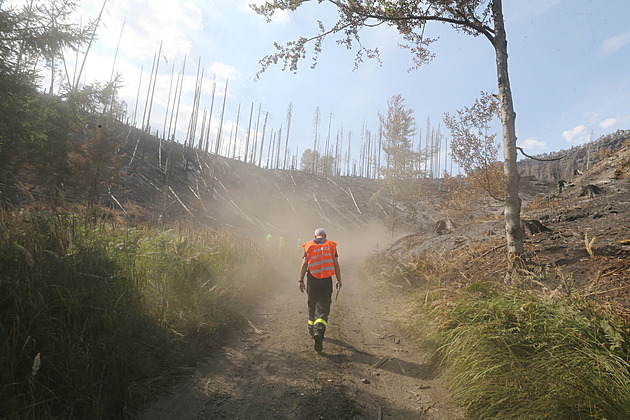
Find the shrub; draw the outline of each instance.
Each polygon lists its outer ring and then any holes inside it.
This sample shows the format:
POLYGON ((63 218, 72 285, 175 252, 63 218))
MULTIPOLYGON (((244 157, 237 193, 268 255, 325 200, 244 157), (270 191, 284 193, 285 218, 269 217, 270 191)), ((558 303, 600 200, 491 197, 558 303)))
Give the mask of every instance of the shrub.
POLYGON ((630 326, 621 318, 581 299, 562 297, 542 296, 535 293, 501 288, 494 283, 474 283, 458 292, 439 290, 439 298, 433 300, 422 294, 421 307, 428 301, 430 310, 424 313, 424 323, 416 322, 409 327, 416 331, 429 331, 431 340, 438 343, 445 376, 455 395, 469 410, 473 418, 495 419, 624 418, 630 405, 630 326))
MULTIPOLYGON (((169 376, 194 363, 204 350, 220 343, 222 331, 242 320, 242 313, 262 289, 260 279, 274 277, 260 273, 256 276, 258 287, 250 283, 249 261, 259 261, 256 249, 233 235, 212 231, 182 233, 117 227, 105 222, 87 223, 75 215, 39 211, 16 214, 0 209, 0 334, 3 338, 0 349, 0 418, 113 418, 130 417, 140 401, 166 382, 169 376)), ((266 271, 264 264, 256 264, 258 271, 266 271)))

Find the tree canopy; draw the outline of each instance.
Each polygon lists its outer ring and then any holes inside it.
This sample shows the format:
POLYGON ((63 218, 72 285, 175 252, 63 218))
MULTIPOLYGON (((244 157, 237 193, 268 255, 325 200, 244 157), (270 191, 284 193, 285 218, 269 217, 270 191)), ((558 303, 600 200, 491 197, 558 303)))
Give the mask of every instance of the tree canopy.
POLYGON ((108 182, 119 173, 116 152, 123 138, 110 135, 111 128, 103 123, 94 128, 95 124, 88 124, 96 113, 114 115, 121 112, 115 94, 121 83, 118 75, 105 85, 96 82, 79 87, 70 81, 68 74, 71 70, 64 67, 65 74, 63 95, 57 95, 42 86, 42 73, 50 69, 51 87, 57 71, 55 60, 65 63, 64 55, 71 51, 76 51, 95 37, 96 23, 90 22, 82 28, 73 23, 77 2, 61 0, 41 2, 29 1, 20 7, 13 7, 0 0, 0 179, 12 178, 39 186, 40 190, 50 188, 51 193, 63 185, 89 189, 93 197, 98 191, 99 183, 108 182))
POLYGON ((386 155, 387 165, 382 170, 385 185, 393 199, 390 217, 393 235, 396 225, 397 217, 396 210, 399 202, 403 201, 409 203, 413 188, 410 181, 416 176, 415 164, 417 160, 417 153, 413 151, 412 142, 415 132, 415 120, 413 116, 413 110, 406 107, 402 94, 397 94, 388 100, 388 109, 386 115, 380 115, 383 139, 382 148, 386 155))
POLYGON ((388 100, 388 106, 387 115, 380 115, 380 120, 383 131, 383 150, 387 156, 387 164, 382 170, 385 179, 407 180, 412 179, 415 175, 415 169, 414 165, 417 160, 417 153, 412 150, 412 140, 416 133, 415 126, 415 120, 413 116, 413 110, 406 107, 402 94, 397 94, 388 100))

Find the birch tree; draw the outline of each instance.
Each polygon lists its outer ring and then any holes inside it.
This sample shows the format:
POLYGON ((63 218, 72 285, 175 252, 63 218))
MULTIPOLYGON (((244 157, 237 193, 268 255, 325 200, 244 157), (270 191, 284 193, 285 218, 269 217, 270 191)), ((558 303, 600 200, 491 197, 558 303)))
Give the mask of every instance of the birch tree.
POLYGON ((467 187, 470 197, 474 196, 476 191, 483 192, 498 201, 504 202, 505 180, 498 164, 498 154, 499 148, 495 141, 496 135, 492 130, 491 125, 499 115, 498 102, 494 96, 483 91, 473 105, 457 111, 455 116, 445 112, 444 121, 450 130, 452 138, 451 147, 452 157, 464 171, 468 180, 467 187))
MULTIPOLYGON (((518 195, 518 184, 519 178, 516 159, 517 155, 515 124, 516 115, 514 111, 508 69, 507 41, 501 0, 407 0, 403 1, 381 0, 320 0, 317 4, 326 3, 335 7, 338 13, 338 21, 329 28, 319 21, 319 32, 290 41, 285 44, 275 43, 276 52, 260 59, 261 69, 258 76, 270 66, 279 62, 284 63, 284 69, 296 72, 301 59, 309 56, 307 48, 312 46, 313 67, 317 64, 317 59, 323 48, 323 42, 329 36, 338 36, 337 42, 348 48, 356 47, 355 64, 359 64, 366 58, 378 58, 378 48, 371 49, 361 44, 361 30, 384 25, 392 26, 397 29, 404 42, 403 47, 410 51, 415 67, 429 63, 434 55, 429 48, 436 40, 428 37, 426 33, 429 24, 437 23, 449 25, 455 30, 471 36, 483 36, 489 41, 495 52, 498 92, 503 133, 504 172, 506 177, 505 206, 504 211, 508 258, 510 266, 523 252, 523 237, 520 225, 520 199, 518 195)), ((295 11, 305 4, 314 2, 306 0, 273 0, 252 8, 270 21, 275 11, 295 11)))

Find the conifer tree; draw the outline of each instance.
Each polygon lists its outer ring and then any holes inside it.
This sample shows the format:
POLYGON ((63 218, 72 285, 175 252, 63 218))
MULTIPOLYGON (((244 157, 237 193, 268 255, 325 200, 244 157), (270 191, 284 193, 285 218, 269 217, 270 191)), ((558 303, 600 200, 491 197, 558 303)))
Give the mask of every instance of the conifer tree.
POLYGON ((415 134, 415 120, 413 116, 413 110, 406 107, 402 94, 396 94, 388 102, 387 116, 379 115, 383 133, 383 141, 382 146, 387 158, 387 166, 381 169, 384 177, 384 184, 392 197, 392 207, 390 215, 391 221, 392 235, 396 228, 397 214, 396 210, 399 202, 411 196, 412 181, 416 173, 414 165, 417 160, 417 154, 413 149, 413 138, 415 134))

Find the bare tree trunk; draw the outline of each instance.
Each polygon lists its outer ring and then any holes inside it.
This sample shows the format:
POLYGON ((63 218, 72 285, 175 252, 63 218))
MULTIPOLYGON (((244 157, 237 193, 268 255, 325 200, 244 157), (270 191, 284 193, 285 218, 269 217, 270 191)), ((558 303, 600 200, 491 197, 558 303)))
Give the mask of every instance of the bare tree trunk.
POLYGON ((271 137, 269 147, 268 145, 267 157, 266 168, 271 168, 271 158, 273 155, 273 145, 275 144, 275 140, 276 132, 272 129, 271 137))
POLYGON ((175 111, 174 124, 173 121, 173 113, 171 113, 171 118, 169 122, 169 133, 168 137, 171 141, 171 123, 173 123, 173 128, 172 132, 173 140, 175 139, 179 112, 181 100, 181 96, 184 79, 184 76, 186 64, 186 55, 183 64, 182 69, 178 78, 178 83, 176 86, 176 90, 174 98, 175 111), (175 105, 175 101, 178 103, 175 105))
POLYGON ((219 155, 221 144, 222 128, 224 119, 226 99, 227 99, 228 79, 226 79, 226 81, 222 106, 221 115, 218 132, 217 133, 217 137, 215 149, 215 155, 219 155))
POLYGON ((418 178, 424 178, 424 176, 422 176, 422 131, 418 129, 418 162, 415 164, 419 165, 417 166, 418 172, 418 178))
POLYGON ((267 111, 265 115, 264 123, 263 124, 261 141, 258 160, 257 166, 261 167, 261 163, 263 152, 264 143, 266 128, 269 112, 267 111))
POLYGON ((226 152, 226 157, 229 158, 230 158, 230 150, 233 150, 233 134, 235 130, 235 124, 233 121, 232 123, 229 136, 228 138, 228 142, 226 152))
POLYGON ((161 40, 160 44, 157 57, 157 61, 153 78, 153 84, 151 92, 151 95, 149 103, 149 107, 147 115, 147 119, 146 123, 149 128, 150 126, 150 120, 152 111, 152 107, 154 98, 155 89, 160 61, 161 55, 162 42, 161 40))
POLYGON ((515 123, 516 115, 514 111, 508 72, 508 65, 507 42, 503 17, 501 0, 493 0, 492 5, 492 10, 495 27, 494 47, 496 54, 496 59, 499 99, 501 106, 501 117, 503 128, 504 162, 504 171, 507 180, 506 191, 506 198, 504 214, 508 256, 510 266, 513 267, 516 258, 524 253, 523 235, 520 225, 520 213, 521 201, 518 194, 519 175, 517 165, 517 156, 515 123))
MULTIPOLYGON (((352 139, 351 132, 349 132, 348 137, 348 149, 347 154, 346 171, 346 175, 350 177, 351 171, 351 157, 352 153, 351 146, 352 139)), ((341 135, 343 136, 343 131, 341 135)))
POLYGON ((192 111, 189 123, 187 138, 185 142, 185 153, 186 155, 185 172, 188 172, 190 160, 191 150, 194 146, 194 140, 196 135, 196 131, 202 84, 203 76, 205 69, 201 69, 201 57, 199 57, 198 64, 195 88, 195 94, 194 94, 192 111))
POLYGON ((383 130, 382 123, 380 123, 379 126, 379 137, 378 141, 379 145, 378 149, 377 168, 378 173, 376 178, 380 178, 381 174, 381 154, 383 146, 383 130))
POLYGON ((448 164, 448 137, 444 135, 445 141, 444 162, 444 172, 447 172, 448 164))
POLYGON ((142 132, 146 132, 147 126, 150 124, 146 123, 145 124, 147 111, 148 109, 148 105, 151 89, 157 56, 157 51, 156 51, 152 65, 147 93, 144 106, 143 113, 141 128, 142 132))
POLYGON ((138 109, 139 96, 141 87, 143 72, 143 66, 141 65, 140 73, 140 77, 136 96, 136 101, 134 109, 134 111, 132 119, 132 125, 136 126, 137 107, 138 109))
POLYGON ((189 123, 188 133, 186 143, 188 149, 193 149, 196 135, 196 131, 200 101, 203 77, 205 70, 201 68, 201 57, 199 57, 198 64, 195 88, 195 90, 191 115, 189 123))
POLYGON ((335 138, 336 144, 336 150, 335 161, 336 165, 335 169, 335 173, 337 176, 341 176, 344 168, 344 149, 343 140, 338 131, 335 138))
POLYGON ((290 149, 288 145, 288 140, 289 140, 288 136, 289 126, 287 126, 287 135, 285 136, 284 155, 282 161, 282 169, 285 170, 286 168, 290 149))
POLYGON ((282 127, 281 125, 278 132, 276 150, 275 148, 276 153, 275 164, 274 169, 279 169, 280 153, 281 142, 282 134, 282 127))
POLYGON ((231 158, 233 159, 235 158, 236 150, 236 145, 237 141, 239 124, 241 107, 241 103, 239 102, 237 114, 236 125, 234 136, 234 140, 231 158))
POLYGON ((255 128, 254 133, 254 138, 252 144, 251 159, 251 163, 255 164, 256 166, 256 153, 258 141, 258 136, 260 119, 261 111, 261 104, 259 104, 259 107, 257 115, 257 119, 255 128))
POLYGON ((206 137, 205 138, 206 128, 206 124, 208 112, 206 108, 203 109, 202 123, 200 132, 199 149, 199 150, 203 150, 203 145, 205 141, 206 137))
POLYGON ((243 162, 247 163, 249 146, 250 138, 251 128, 253 113, 254 103, 252 102, 250 113, 249 121, 247 130, 246 139, 243 162))
POLYGON ((293 111, 293 107, 292 102, 290 102, 287 111, 286 119, 287 123, 287 127, 285 141, 285 156, 283 164, 283 168, 286 169, 288 151, 288 147, 289 137, 292 119, 293 111))
POLYGON ((429 172, 431 168, 427 168, 427 164, 429 161, 429 144, 431 141, 431 121, 428 116, 427 119, 427 137, 425 141, 424 142, 424 173, 426 178, 430 177, 429 176, 429 172))
MULTIPOLYGON (((321 119, 320 110, 318 105, 314 114, 314 127, 315 131, 314 142, 313 152, 316 152, 318 147, 319 133, 319 127, 321 119)), ((312 171, 314 175, 317 171, 318 157, 319 153, 315 155, 315 159, 313 159, 313 164, 312 171)))
MULTIPOLYGON (((167 140, 169 139, 165 138, 166 133, 166 127, 168 119, 169 113, 169 106, 170 106, 174 76, 175 69, 175 65, 173 63, 171 78, 169 88, 169 92, 166 106, 164 123, 163 126, 162 137, 159 138, 159 142, 158 165, 161 169, 162 165, 162 139, 167 140)), ((172 108, 170 111, 172 116, 172 108)))
POLYGON ((216 89, 216 75, 213 81, 212 97, 211 101, 211 105, 209 113, 209 118, 206 130, 206 135, 205 144, 203 148, 204 152, 208 154, 209 146, 210 132, 211 122, 215 97, 216 89))
MULTIPOLYGON (((113 60, 112 69, 109 82, 112 87, 112 94, 110 100, 110 115, 113 115, 114 102, 116 97, 116 90, 113 85, 114 81, 114 77, 116 64, 119 48, 123 33, 126 22, 126 17, 122 24, 113 60)), ((113 116, 114 119, 117 116, 113 116)))
MULTIPOLYGON (((78 91, 79 80, 80 80, 86 61, 92 45, 96 36, 96 32, 100 24, 107 2, 107 0, 104 0, 99 13, 96 20, 91 24, 93 28, 86 50, 84 54, 82 62, 79 71, 74 80, 74 84, 72 88, 74 92, 78 91)), ((30 7, 31 2, 28 6, 30 7)))

